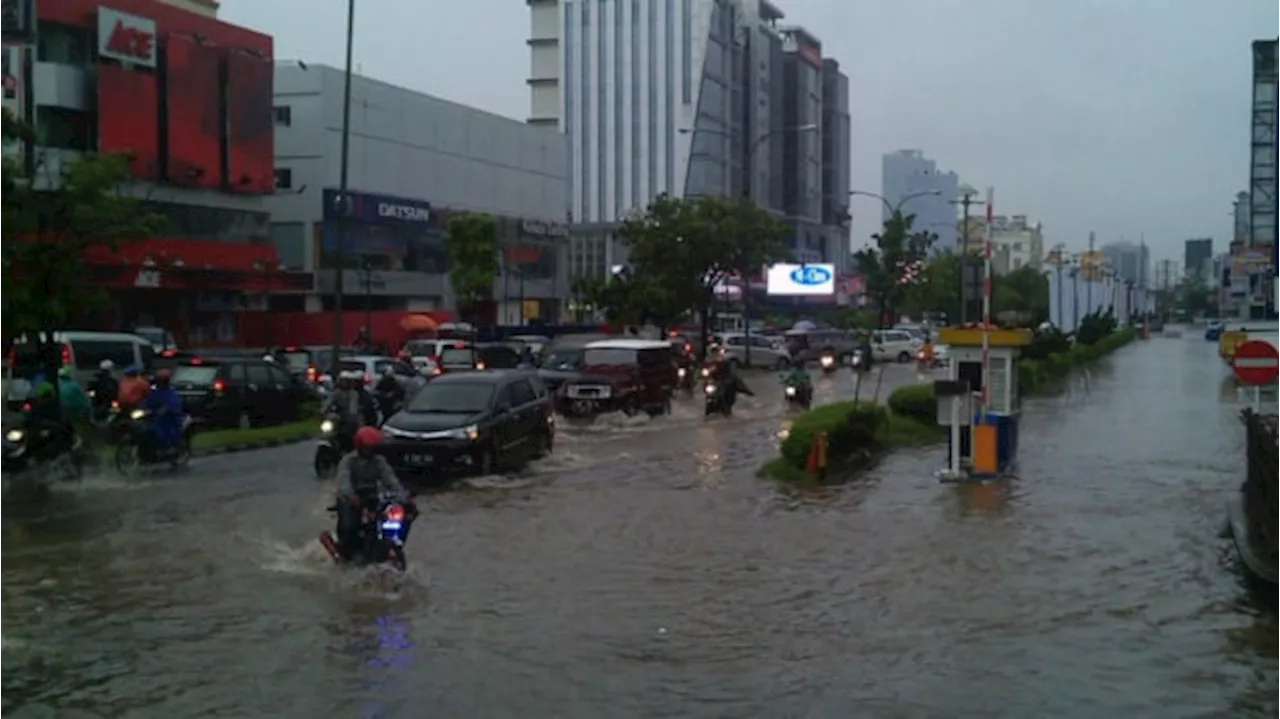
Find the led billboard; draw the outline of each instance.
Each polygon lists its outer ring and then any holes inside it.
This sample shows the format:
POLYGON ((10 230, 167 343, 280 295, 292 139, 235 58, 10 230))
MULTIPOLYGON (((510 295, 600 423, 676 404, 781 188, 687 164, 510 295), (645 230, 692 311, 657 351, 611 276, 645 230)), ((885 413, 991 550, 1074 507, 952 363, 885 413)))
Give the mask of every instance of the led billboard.
POLYGON ((767 295, 786 296, 828 296, 835 294, 835 268, 833 264, 799 264, 781 263, 770 266, 766 271, 767 295))

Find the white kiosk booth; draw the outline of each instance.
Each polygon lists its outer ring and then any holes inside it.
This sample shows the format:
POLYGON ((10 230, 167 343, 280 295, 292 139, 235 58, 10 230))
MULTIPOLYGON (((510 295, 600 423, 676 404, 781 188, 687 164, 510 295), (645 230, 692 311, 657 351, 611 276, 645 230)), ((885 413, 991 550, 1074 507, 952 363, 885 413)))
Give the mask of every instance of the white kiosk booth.
POLYGON ((950 365, 947 380, 935 383, 939 424, 948 427, 950 436, 946 468, 940 473, 940 478, 951 481, 994 478, 1011 473, 1017 455, 1020 400, 1017 383, 1019 351, 1032 342, 1033 334, 1030 330, 1017 330, 970 328, 945 328, 938 331, 938 342, 949 346, 950 365), (982 360, 984 333, 987 337, 988 365, 985 372, 982 360), (986 393, 985 413, 982 399, 984 388, 986 393))

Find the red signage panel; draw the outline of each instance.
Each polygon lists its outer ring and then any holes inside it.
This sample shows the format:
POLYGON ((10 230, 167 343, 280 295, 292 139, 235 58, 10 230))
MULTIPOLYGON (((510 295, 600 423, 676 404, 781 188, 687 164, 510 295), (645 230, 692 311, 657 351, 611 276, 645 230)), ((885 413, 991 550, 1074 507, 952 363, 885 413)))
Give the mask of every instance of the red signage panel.
POLYGON ((1267 385, 1276 383, 1280 372, 1280 354, 1275 346, 1261 340, 1248 340, 1237 346, 1232 359, 1233 371, 1240 382, 1247 385, 1267 385))
POLYGON ((118 64, 101 64, 97 73, 99 150, 104 153, 121 152, 131 154, 131 170, 134 176, 143 179, 159 179, 159 115, 157 78, 154 73, 134 70, 118 64))
POLYGON ((222 186, 221 60, 218 47, 204 44, 191 36, 171 33, 166 38, 164 73, 166 94, 167 180, 180 186, 218 188, 222 186))
POLYGON ((274 171, 273 66, 270 60, 231 48, 226 57, 227 84, 228 156, 228 188, 233 192, 268 194, 274 192, 274 171))

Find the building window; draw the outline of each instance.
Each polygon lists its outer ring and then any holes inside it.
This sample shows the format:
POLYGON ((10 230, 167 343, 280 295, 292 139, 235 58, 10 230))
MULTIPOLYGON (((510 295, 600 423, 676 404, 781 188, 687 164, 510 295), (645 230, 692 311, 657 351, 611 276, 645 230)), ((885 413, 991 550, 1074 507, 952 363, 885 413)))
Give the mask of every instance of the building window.
POLYGON ((79 27, 41 20, 37 32, 37 61, 74 65, 88 65, 96 62, 96 23, 93 29, 79 27))
POLYGON ((84 112, 60 107, 42 106, 36 114, 36 127, 37 145, 41 147, 81 151, 88 151, 97 145, 94 139, 95 124, 89 114, 84 112))
POLYGON ((273 109, 274 121, 275 125, 287 127, 291 126, 291 106, 275 106, 273 109))
POLYGON ((275 168, 275 187, 277 190, 284 189, 292 189, 292 176, 291 169, 287 168, 275 168))
POLYGON ((280 266, 292 269, 304 269, 306 261, 306 234, 303 222, 280 222, 271 224, 270 229, 271 240, 276 248, 280 266))

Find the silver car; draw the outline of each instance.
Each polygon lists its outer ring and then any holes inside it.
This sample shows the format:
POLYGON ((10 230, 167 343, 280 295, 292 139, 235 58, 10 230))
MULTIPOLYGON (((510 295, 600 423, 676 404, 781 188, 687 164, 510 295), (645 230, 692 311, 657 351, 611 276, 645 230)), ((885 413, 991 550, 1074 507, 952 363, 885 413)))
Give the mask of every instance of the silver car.
POLYGON ((746 350, 747 337, 743 332, 722 332, 713 339, 724 349, 727 361, 736 363, 741 366, 760 367, 775 369, 788 367, 791 362, 791 355, 786 345, 781 338, 752 334, 750 338, 751 348, 749 362, 746 350))

